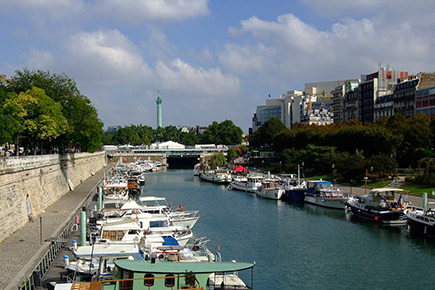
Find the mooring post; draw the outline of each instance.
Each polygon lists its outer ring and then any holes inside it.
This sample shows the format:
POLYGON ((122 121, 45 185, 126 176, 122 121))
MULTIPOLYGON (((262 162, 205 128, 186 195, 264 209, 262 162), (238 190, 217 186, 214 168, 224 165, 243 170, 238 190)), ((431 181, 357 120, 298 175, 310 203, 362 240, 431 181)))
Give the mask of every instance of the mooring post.
POLYGON ((86 209, 84 206, 83 209, 81 212, 80 217, 81 235, 81 246, 86 246, 86 209))
POLYGON ((102 211, 102 201, 103 197, 102 194, 103 196, 102 191, 102 187, 100 187, 102 186, 98 187, 98 193, 99 207, 99 211, 102 211))

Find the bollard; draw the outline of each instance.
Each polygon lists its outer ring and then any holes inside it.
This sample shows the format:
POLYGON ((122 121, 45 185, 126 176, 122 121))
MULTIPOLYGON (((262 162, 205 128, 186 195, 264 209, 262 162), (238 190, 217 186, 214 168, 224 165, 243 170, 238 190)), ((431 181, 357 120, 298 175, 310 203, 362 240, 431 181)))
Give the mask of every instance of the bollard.
POLYGON ((66 269, 67 266, 68 268, 69 262, 69 256, 68 255, 64 255, 63 257, 63 261, 66 269))
POLYGON ((77 250, 78 249, 77 242, 76 240, 72 240, 73 248, 75 250, 77 250))
POLYGON ((100 187, 98 188, 99 192, 99 196, 98 194, 99 202, 99 209, 97 210, 102 211, 103 197, 102 191, 102 187, 100 187))
POLYGON ((80 221, 81 225, 81 246, 85 246, 86 244, 86 211, 81 211, 81 217, 80 221))

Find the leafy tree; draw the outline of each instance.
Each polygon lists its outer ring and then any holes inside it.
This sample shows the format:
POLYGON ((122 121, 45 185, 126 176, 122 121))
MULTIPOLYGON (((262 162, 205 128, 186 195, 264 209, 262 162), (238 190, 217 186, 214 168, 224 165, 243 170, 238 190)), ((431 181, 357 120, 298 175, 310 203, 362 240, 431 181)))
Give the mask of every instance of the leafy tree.
POLYGON ((223 153, 221 152, 217 152, 213 153, 212 157, 211 157, 214 162, 215 165, 218 166, 222 166, 226 165, 226 159, 223 153))
POLYGON ((101 145, 102 130, 103 124, 98 118, 97 112, 87 97, 80 94, 75 82, 64 74, 59 75, 48 72, 44 72, 39 70, 31 71, 26 68, 21 71, 17 70, 10 83, 11 89, 17 93, 24 92, 34 87, 42 88, 48 97, 61 104, 62 113, 67 120, 65 127, 65 132, 57 138, 51 141, 53 146, 66 147, 71 147, 73 146, 80 147, 84 150, 93 151, 101 145))
POLYGON ((224 144, 227 145, 236 145, 241 143, 243 138, 243 132, 240 127, 235 126, 233 122, 229 120, 226 120, 218 124, 215 120, 211 125, 210 124, 207 128, 203 134, 204 134, 202 141, 202 143, 224 144))
POLYGON ((239 155, 239 151, 233 148, 229 148, 227 152, 227 160, 229 161, 235 158, 239 155))
POLYGON ((176 127, 172 125, 165 127, 163 131, 163 137, 162 135, 163 140, 160 141, 170 141, 179 142, 181 133, 179 129, 176 127))
POLYGON ((263 146, 267 147, 271 147, 272 143, 274 143, 273 137, 282 131, 287 129, 280 119, 276 117, 272 117, 261 126, 249 139, 250 144, 258 148, 263 146))
POLYGON ((33 88, 18 94, 14 93, 6 102, 4 108, 9 111, 14 121, 11 125, 14 129, 17 139, 16 147, 19 148, 19 140, 25 138, 27 139, 25 145, 33 145, 35 149, 38 144, 43 141, 49 141, 61 135, 66 129, 67 122, 61 111, 61 105, 53 100, 45 94, 44 90, 34 87, 33 88))
POLYGON ((4 108, 6 101, 10 98, 11 94, 10 93, 10 89, 5 85, 0 84, 0 117, 1 115, 0 122, 0 144, 9 143, 13 143, 15 139, 15 134, 13 125, 14 121, 11 112, 10 112, 4 108))
POLYGON ((164 142, 164 129, 161 127, 157 127, 153 132, 153 138, 154 142, 164 142))
POLYGON ((192 131, 188 132, 181 132, 180 137, 180 143, 181 143, 187 146, 193 146, 198 143, 197 140, 198 139, 196 133, 192 131))
POLYGON ((389 156, 385 154, 379 154, 372 156, 370 159, 370 164, 372 168, 373 166, 374 172, 387 174, 390 173, 395 172, 395 171, 397 167, 397 163, 394 159, 389 156))

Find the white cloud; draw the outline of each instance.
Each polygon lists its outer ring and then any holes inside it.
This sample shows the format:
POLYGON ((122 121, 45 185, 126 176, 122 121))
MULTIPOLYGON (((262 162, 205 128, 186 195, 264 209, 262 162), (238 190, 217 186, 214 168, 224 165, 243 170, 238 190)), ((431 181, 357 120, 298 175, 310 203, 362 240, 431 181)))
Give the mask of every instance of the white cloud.
POLYGON ((28 50, 30 51, 22 56, 26 58, 27 63, 27 67, 30 68, 37 70, 40 69, 42 70, 48 67, 52 67, 55 63, 55 59, 52 53, 48 51, 39 50, 35 48, 32 47, 28 50))
POLYGON ((79 24, 83 21, 92 22, 105 19, 110 21, 115 20, 121 25, 140 25, 149 22, 168 22, 179 21, 202 16, 209 14, 208 4, 208 0, 131 0, 127 1, 111 0, 97 0, 93 1, 79 0, 45 0, 41 1, 29 0, 0 0, 0 6, 3 13, 26 13, 26 20, 36 23, 47 21, 47 25, 60 21, 70 20, 75 25, 79 24))
POLYGON ((238 78, 224 75, 219 68, 217 68, 206 70, 202 68, 196 68, 176 57, 169 65, 159 60, 156 66, 156 72, 161 79, 162 83, 164 83, 166 88, 185 96, 186 98, 219 97, 219 99, 225 99, 237 95, 240 90, 240 82, 238 78))
POLYGON ((139 24, 145 21, 161 22, 172 21, 178 21, 205 15, 209 13, 207 5, 208 0, 131 0, 127 1, 111 0, 101 0, 96 3, 95 7, 99 10, 103 11, 121 23, 139 24))
POLYGON ((365 18, 359 20, 348 18, 333 24, 330 30, 319 30, 305 23, 292 14, 278 16, 276 21, 264 21, 254 17, 240 22, 240 27, 228 30, 236 42, 224 44, 225 50, 219 53, 219 59, 222 65, 230 71, 240 73, 244 71, 261 74, 267 73, 280 80, 284 75, 287 79, 311 81, 328 80, 359 77, 360 74, 376 70, 378 62, 391 63, 395 69, 395 64, 407 65, 396 68, 402 70, 426 70, 430 63, 434 62, 434 57, 430 52, 433 47, 433 40, 424 34, 419 34, 418 23, 403 22, 399 24, 395 23, 390 23, 388 15, 379 15, 373 19, 365 18), (239 38, 243 38, 243 43, 238 43, 239 38))
POLYGON ((84 32, 71 36, 67 44, 68 58, 70 58, 70 66, 74 66, 76 70, 80 67, 85 77, 112 85, 130 83, 145 78, 151 78, 153 74, 152 71, 142 57, 136 45, 125 36, 116 30, 102 30, 88 33, 84 32))

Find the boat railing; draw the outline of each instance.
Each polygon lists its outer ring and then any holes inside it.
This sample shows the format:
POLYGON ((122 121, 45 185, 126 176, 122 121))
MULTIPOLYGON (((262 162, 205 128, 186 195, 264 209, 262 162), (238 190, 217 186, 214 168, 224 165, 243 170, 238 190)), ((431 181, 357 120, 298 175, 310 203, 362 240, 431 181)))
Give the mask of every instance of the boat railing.
POLYGON ((176 214, 170 215, 168 214, 169 217, 171 217, 171 219, 176 221, 179 220, 194 218, 198 217, 198 212, 200 211, 184 211, 186 212, 181 212, 181 214, 176 214))

